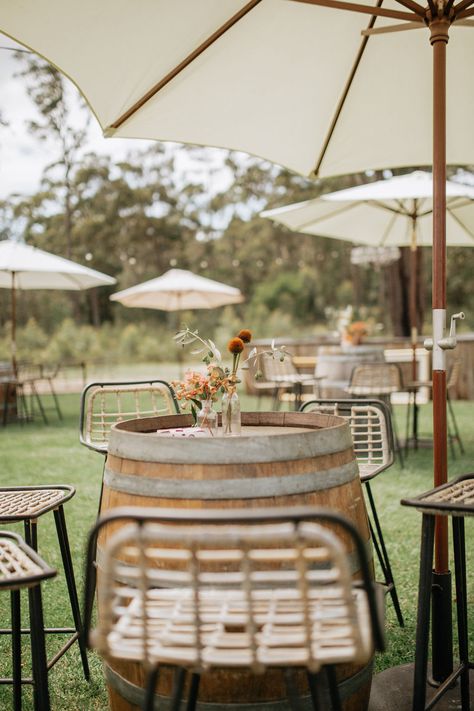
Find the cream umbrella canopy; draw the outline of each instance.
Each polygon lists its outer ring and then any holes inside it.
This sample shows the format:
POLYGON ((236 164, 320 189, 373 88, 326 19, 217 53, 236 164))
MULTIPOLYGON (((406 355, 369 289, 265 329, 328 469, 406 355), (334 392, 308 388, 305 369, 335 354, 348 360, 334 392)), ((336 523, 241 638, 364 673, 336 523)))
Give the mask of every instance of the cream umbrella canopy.
MULTIPOLYGON (((474 104, 470 69, 474 64, 473 20, 474 0, 429 0, 425 6, 414 0, 378 0, 372 5, 365 0, 193 0, 144 0, 140 4, 130 0, 84 0, 80 4, 58 0, 0 1, 0 31, 44 56, 73 80, 85 95, 106 135, 174 140, 244 150, 284 165, 304 175, 325 176, 393 166, 433 164, 434 187, 433 254, 433 377, 434 485, 447 481, 446 358, 445 352, 446 290, 445 255, 446 242, 445 205, 446 159, 452 164, 474 163, 472 132, 474 104)), ((435 566, 438 587, 449 569, 446 520, 437 520, 435 566)), ((450 665, 435 665, 434 678, 447 678, 450 665)))
POLYGON ((7 288, 11 290, 11 302, 12 306, 11 323, 11 341, 12 363, 16 370, 16 294, 17 290, 45 289, 78 291, 104 285, 111 285, 117 282, 115 278, 55 255, 28 245, 10 240, 0 241, 0 288, 7 288))
MULTIPOLYGON (((414 347, 417 340, 416 318, 417 272, 417 247, 432 246, 433 198, 433 182, 431 174, 423 171, 415 172, 326 194, 318 198, 262 212, 261 216, 301 233, 335 238, 363 245, 409 247, 411 251, 410 308, 410 321, 414 347)), ((474 187, 450 180, 446 182, 446 194, 447 246, 474 247, 474 187)))

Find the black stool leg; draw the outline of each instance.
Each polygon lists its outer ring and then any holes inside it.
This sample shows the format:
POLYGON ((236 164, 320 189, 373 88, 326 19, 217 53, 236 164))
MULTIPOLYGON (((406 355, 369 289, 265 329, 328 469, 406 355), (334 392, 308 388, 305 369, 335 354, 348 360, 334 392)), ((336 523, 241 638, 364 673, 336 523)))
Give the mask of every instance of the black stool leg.
POLYGON ((372 524, 370 524, 371 532, 373 533, 374 545, 384 576, 386 585, 388 586, 398 621, 400 627, 404 627, 404 619, 402 614, 394 579, 388 554, 386 548, 382 531, 371 489, 369 481, 364 482, 375 527, 375 532, 373 529, 372 524))
POLYGON ((14 711, 21 711, 22 701, 21 670, 21 615, 20 594, 20 590, 11 590, 11 612, 12 634, 12 668, 13 690, 13 707, 14 711))
POLYGON ((146 684, 143 711, 153 711, 154 707, 155 688, 158 680, 159 674, 159 667, 155 666, 149 674, 148 673, 146 684))
POLYGON ((40 584, 34 587, 29 589, 30 623, 31 633, 31 648, 34 686, 34 699, 35 711, 50 711, 50 705, 48 685, 48 673, 45 640, 41 591, 40 584))
POLYGON ((468 630, 467 607, 466 567, 465 560, 465 543, 464 518, 453 516, 452 520, 455 569, 458 635, 460 660, 463 669, 460 679, 461 689, 461 693, 462 711, 470 711, 469 667, 468 630))
POLYGON ((448 391, 447 396, 447 402, 448 412, 451 418, 453 428, 454 432, 453 438, 456 439, 459 445, 461 453, 464 454, 465 450, 461 439, 454 412, 454 411, 448 391))
POLYGON ((312 703, 312 707, 314 711, 319 711, 322 707, 320 699, 319 688, 318 682, 319 674, 312 672, 308 670, 307 673, 308 684, 309 686, 312 703))
POLYGON ((326 676, 327 676, 329 692, 331 701, 332 711, 342 711, 342 708, 336 674, 334 666, 331 665, 326 667, 326 676))
POLYGON ((195 711, 196 708, 199 689, 200 679, 200 674, 194 672, 191 677, 187 704, 186 711, 195 711))
POLYGON ((422 521, 419 584, 417 617, 414 676, 413 699, 412 707, 413 711, 422 711, 425 707, 428 658, 428 650, 430 619, 431 588, 435 521, 435 517, 428 514, 423 514, 422 521))
POLYGON ((82 623, 72 561, 69 544, 66 524, 63 506, 59 506, 54 512, 55 521, 65 574, 73 617, 76 629, 78 633, 78 640, 85 679, 89 681, 90 675, 85 642, 82 632, 82 623))
POLYGON ((182 667, 178 667, 175 671, 173 687, 173 693, 169 708, 169 711, 179 711, 183 694, 184 687, 187 671, 182 667))
POLYGON ((286 690, 289 706, 292 711, 301 711, 301 705, 299 696, 295 681, 294 669, 290 667, 286 667, 284 671, 284 679, 286 690))

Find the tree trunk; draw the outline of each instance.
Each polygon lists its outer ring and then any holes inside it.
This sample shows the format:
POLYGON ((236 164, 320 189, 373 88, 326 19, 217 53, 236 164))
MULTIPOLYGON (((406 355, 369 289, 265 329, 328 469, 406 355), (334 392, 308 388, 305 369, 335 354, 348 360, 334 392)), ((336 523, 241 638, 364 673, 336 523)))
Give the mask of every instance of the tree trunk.
MULTIPOLYGON (((409 248, 403 247, 401 251, 401 258, 385 268, 385 275, 387 279, 388 302, 394 336, 410 337, 410 320, 409 297, 411 274, 411 257, 409 248)), ((424 295, 422 250, 418 248, 417 257, 416 280, 417 284, 416 325, 419 333, 421 332, 424 313, 424 295)))

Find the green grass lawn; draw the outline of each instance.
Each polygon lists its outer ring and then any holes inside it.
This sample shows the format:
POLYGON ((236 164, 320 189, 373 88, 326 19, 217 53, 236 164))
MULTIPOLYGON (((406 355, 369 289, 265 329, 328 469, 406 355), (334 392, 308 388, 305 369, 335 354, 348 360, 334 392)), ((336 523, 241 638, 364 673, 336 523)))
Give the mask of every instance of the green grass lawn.
MULTIPOLYGON (((76 496, 65 507, 71 545, 82 602, 83 555, 86 535, 96 516, 103 461, 102 456, 80 446, 78 440, 79 395, 63 395, 60 399, 65 418, 60 423, 52 410, 48 427, 39 422, 22 425, 14 424, 0 430, 1 485, 23 485, 57 483, 68 483, 76 487, 76 496)), ((382 521, 406 624, 403 630, 398 627, 389 598, 387 604, 386 626, 388 643, 387 652, 377 658, 377 671, 413 660, 420 530, 421 516, 416 511, 399 506, 400 499, 423 491, 432 487, 432 451, 426 448, 409 454, 404 470, 398 463, 374 480, 372 487, 382 521)), ((92 682, 88 685, 82 678, 79 654, 75 645, 50 673, 50 689, 53 710, 88 711, 107 709, 107 696, 98 658, 91 653, 92 682)), ((450 477, 473 470, 474 438, 474 403, 459 402, 454 404, 466 450, 463 456, 450 457, 449 465, 450 477)), ((57 579, 43 584, 46 622, 55 625, 70 625, 67 597, 61 572, 57 579)), ((50 564, 59 567, 60 563, 52 515, 48 515, 39 521, 39 550, 50 564)), ((0 675, 10 675, 9 654, 9 640, 7 636, 1 642, 0 675)), ((422 406, 420 430, 425 435, 431 432, 431 406, 422 406)), ((11 708, 11 687, 0 686, 0 709, 11 708)), ((0 609, 4 627, 9 619, 9 595, 0 596, 0 609)), ((24 710, 32 709, 31 690, 28 686, 24 692, 24 710)), ((401 433, 404 428, 405 407, 397 406, 397 416, 401 433)), ((473 554, 472 529, 468 521, 466 530, 469 553, 473 554)), ((468 591, 469 604, 474 600, 474 575, 470 575, 468 591)), ((252 399, 243 397, 245 409, 251 409, 256 405, 252 399)), ((48 641, 50 652, 57 648, 57 641, 52 637, 48 641)), ((29 674, 28 659, 25 639, 25 674, 29 674)))

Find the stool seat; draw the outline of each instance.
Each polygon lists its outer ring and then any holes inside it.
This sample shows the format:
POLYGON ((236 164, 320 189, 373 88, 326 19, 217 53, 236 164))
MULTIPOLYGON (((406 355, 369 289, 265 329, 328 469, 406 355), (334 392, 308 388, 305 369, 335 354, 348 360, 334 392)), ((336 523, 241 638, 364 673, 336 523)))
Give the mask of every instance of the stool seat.
POLYGON ((57 485, 59 486, 17 487, 2 487, 0 490, 0 520, 4 522, 36 518, 48 512, 69 500, 75 493, 73 487, 66 485, 57 485))
POLYGON ((0 531, 0 589, 16 590, 36 584, 41 581, 56 576, 56 571, 48 566, 33 550, 26 546, 20 537, 16 534, 8 532, 0 531))
POLYGON ((460 477, 453 481, 424 493, 412 499, 403 500, 404 505, 414 506, 421 511, 431 511, 438 515, 455 515, 470 516, 474 515, 474 478, 472 474, 468 474, 460 477))

